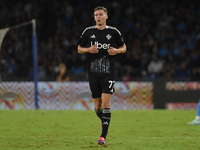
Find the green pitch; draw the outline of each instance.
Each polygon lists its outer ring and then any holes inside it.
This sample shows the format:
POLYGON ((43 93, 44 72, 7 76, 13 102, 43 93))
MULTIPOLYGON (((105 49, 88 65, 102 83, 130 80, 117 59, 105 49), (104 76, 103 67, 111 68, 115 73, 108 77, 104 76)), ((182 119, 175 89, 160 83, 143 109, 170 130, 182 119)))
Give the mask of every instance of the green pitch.
POLYGON ((33 150, 37 149, 46 150, 75 150, 86 149, 93 150, 91 149, 121 150, 195 150, 200 149, 199 140, 200 142, 200 126, 188 126, 187 122, 193 120, 196 114, 196 111, 178 111, 156 110, 152 110, 148 111, 144 110, 140 111, 136 110, 130 111, 112 111, 111 122, 107 139, 107 146, 105 147, 97 145, 97 141, 100 134, 101 124, 94 111, 82 111, 62 110, 64 111, 48 110, 0 110, 0 150, 13 150, 11 149, 20 150, 33 150))

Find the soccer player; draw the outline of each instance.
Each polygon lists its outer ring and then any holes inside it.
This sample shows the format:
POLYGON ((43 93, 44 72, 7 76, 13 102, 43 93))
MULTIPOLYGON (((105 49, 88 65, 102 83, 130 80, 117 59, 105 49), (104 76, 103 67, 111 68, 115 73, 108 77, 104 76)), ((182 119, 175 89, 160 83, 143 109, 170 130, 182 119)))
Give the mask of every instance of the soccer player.
POLYGON ((198 105, 197 110, 197 114, 194 120, 190 122, 188 122, 188 125, 200 125, 200 99, 198 105))
POLYGON ((111 96, 114 91, 114 85, 115 81, 114 76, 114 55, 126 52, 126 46, 123 40, 122 36, 120 32, 117 28, 106 25, 106 20, 108 19, 107 10, 105 7, 99 6, 94 9, 94 18, 96 25, 88 27, 84 30, 80 37, 78 41, 78 54, 87 54, 88 57, 87 70, 89 81, 90 88, 92 93, 92 96, 94 103, 96 115, 101 119, 102 131, 100 138, 98 140, 98 144, 105 145, 106 136, 107 134, 110 122, 111 116, 110 104, 111 96))

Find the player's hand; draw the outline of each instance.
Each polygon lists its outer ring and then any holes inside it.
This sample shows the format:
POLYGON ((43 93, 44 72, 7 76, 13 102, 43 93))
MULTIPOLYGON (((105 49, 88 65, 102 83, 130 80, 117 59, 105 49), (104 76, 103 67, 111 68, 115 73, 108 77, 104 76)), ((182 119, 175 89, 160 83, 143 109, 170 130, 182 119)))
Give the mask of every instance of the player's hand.
POLYGON ((118 54, 118 50, 117 49, 113 47, 109 47, 109 49, 107 50, 109 54, 110 55, 114 55, 118 54))
POLYGON ((96 46, 96 45, 97 44, 93 45, 89 48, 88 47, 88 52, 91 53, 98 53, 99 51, 96 46))

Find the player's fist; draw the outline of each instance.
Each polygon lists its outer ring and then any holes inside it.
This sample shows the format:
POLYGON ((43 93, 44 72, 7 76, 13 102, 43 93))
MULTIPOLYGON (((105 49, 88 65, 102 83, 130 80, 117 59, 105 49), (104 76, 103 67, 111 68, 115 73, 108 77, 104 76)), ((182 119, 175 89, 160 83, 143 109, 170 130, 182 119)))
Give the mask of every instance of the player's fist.
POLYGON ((107 50, 109 54, 110 55, 114 55, 118 54, 118 50, 117 49, 113 47, 109 47, 109 49, 107 50))
POLYGON ((88 52, 91 53, 98 53, 99 51, 97 48, 96 44, 94 45, 92 45, 89 49, 88 47, 88 52))

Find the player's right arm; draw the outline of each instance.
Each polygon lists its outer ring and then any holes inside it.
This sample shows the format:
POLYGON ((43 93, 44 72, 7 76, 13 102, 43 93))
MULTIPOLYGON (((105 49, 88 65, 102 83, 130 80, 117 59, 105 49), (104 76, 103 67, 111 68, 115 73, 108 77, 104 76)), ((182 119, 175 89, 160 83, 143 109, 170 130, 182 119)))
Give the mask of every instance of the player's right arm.
POLYGON ((77 42, 78 46, 77 50, 78 48, 78 53, 81 54, 90 53, 95 54, 93 53, 98 53, 98 50, 96 45, 92 45, 91 47, 88 47, 87 43, 91 41, 90 40, 88 36, 89 29, 92 27, 89 27, 85 29, 81 35, 78 41, 77 42))
POLYGON ((97 49, 96 45, 92 45, 91 47, 86 48, 79 45, 78 46, 78 53, 80 54, 91 53, 95 54, 93 53, 98 53, 99 50, 97 49))

